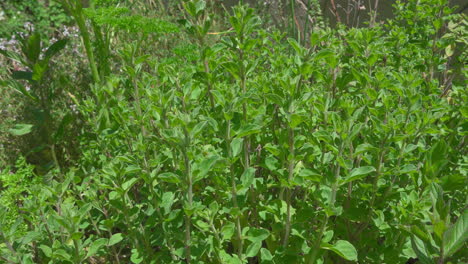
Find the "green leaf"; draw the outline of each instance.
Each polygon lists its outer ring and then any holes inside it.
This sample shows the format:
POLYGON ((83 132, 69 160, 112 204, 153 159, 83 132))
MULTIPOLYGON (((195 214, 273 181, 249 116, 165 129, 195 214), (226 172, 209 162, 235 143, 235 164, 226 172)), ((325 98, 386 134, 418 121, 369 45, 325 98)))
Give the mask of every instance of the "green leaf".
POLYGON ((462 247, 466 241, 468 237, 468 210, 464 210, 463 214, 459 217, 455 224, 448 229, 445 233, 443 238, 445 255, 448 257, 452 255, 462 247))
POLYGON ((322 175, 321 175, 316 172, 315 172, 312 170, 304 168, 299 172, 299 176, 311 181, 316 182, 320 182, 322 177, 322 175))
POLYGON ((269 261, 273 260, 273 257, 269 250, 265 248, 261 248, 261 260, 264 261, 269 261))
POLYGON ((321 248, 333 251, 334 252, 343 258, 350 261, 356 261, 358 260, 357 256, 357 252, 355 248, 352 244, 347 241, 343 240, 339 240, 333 245, 331 245, 327 243, 323 243, 321 244, 321 248))
MULTIPOLYGON (((255 168, 252 167, 248 167, 240 177, 241 181, 244 191, 246 191, 252 184, 254 180, 255 172, 255 168)), ((239 193, 242 193, 241 189, 240 191, 239 189, 239 193)))
POLYGON ((178 175, 174 173, 170 172, 166 172, 161 174, 157 177, 161 180, 165 182, 178 184, 179 183, 181 182, 178 175))
POLYGON ((218 211, 219 209, 219 204, 215 201, 214 201, 210 203, 209 207, 210 211, 210 214, 214 216, 218 211))
POLYGON ((359 179, 363 178, 368 174, 377 170, 372 166, 364 166, 362 167, 356 168, 352 170, 349 176, 342 180, 341 184, 345 184, 359 179))
POLYGON ((200 0, 201 1, 197 1, 195 4, 195 10, 197 15, 202 11, 205 9, 206 3, 204 0, 200 0))
POLYGON ((229 223, 225 225, 224 225, 222 229, 221 228, 221 233, 223 237, 223 240, 227 240, 231 239, 234 234, 235 228, 235 227, 234 223, 229 223))
POLYGON ((217 161, 219 160, 219 156, 215 155, 206 158, 201 162, 199 171, 194 180, 194 183, 204 178, 208 173, 217 161))
POLYGON ((417 172, 417 167, 415 165, 411 164, 408 164, 401 166, 400 170, 400 174, 405 174, 410 173, 417 172))
POLYGON ((0 54, 1 54, 11 59, 21 63, 22 64, 26 64, 26 63, 21 55, 17 53, 11 51, 5 50, 0 49, 0 54))
POLYGON ((71 259, 71 255, 67 253, 64 249, 59 249, 55 251, 54 250, 53 257, 53 258, 57 258, 58 257, 60 259, 67 261, 71 259))
POLYGON ((112 235, 108 242, 108 246, 111 246, 116 244, 123 240, 123 238, 122 233, 117 233, 112 235))
POLYGON ((247 247, 246 254, 247 257, 253 257, 257 255, 262 245, 262 243, 260 242, 254 242, 247 247))
POLYGON ((302 49, 300 45, 296 40, 292 38, 288 38, 287 40, 288 42, 294 49, 298 54, 301 54, 302 53, 302 49))
POLYGON ((193 138, 194 138, 203 130, 207 123, 207 121, 203 121, 198 123, 197 123, 190 132, 190 136, 193 138))
POLYGON ((14 127, 8 130, 12 135, 19 136, 25 135, 31 132, 32 130, 33 125, 29 124, 15 124, 14 127))
POLYGON ((360 154, 365 152, 377 150, 377 148, 368 143, 364 143, 364 144, 359 145, 354 152, 354 156, 356 156, 360 154))
POLYGON ((39 59, 39 55, 41 51, 41 39, 39 34, 38 33, 34 33, 29 36, 29 37, 24 44, 22 48, 24 53, 28 59, 31 65, 34 65, 37 61, 39 59))
POLYGON ((261 126, 254 124, 250 124, 243 126, 238 132, 237 130, 236 136, 239 137, 244 137, 252 134, 259 133, 261 130, 261 126))
MULTIPOLYGON (((141 171, 141 168, 135 165, 131 165, 127 167, 126 166, 124 173, 125 175, 129 175, 137 173, 141 171)), ((119 156, 123 159, 125 158, 123 156, 119 156)))
POLYGON ((313 46, 317 45, 319 43, 320 39, 320 33, 314 31, 314 32, 311 33, 310 38, 310 45, 313 46))
POLYGON ((238 65, 236 63, 232 62, 227 62, 222 64, 223 67, 232 74, 235 79, 239 79, 239 72, 238 65))
POLYGON ((48 48, 44 55, 45 59, 48 60, 56 54, 65 47, 68 41, 67 39, 62 39, 57 41, 48 48))
POLYGON ((26 244, 31 243, 29 242, 35 241, 41 238, 41 233, 36 231, 32 231, 27 233, 26 233, 22 239, 21 243, 26 244))
POLYGON ((83 205, 81 205, 78 211, 79 216, 83 216, 85 215, 92 209, 93 205, 90 203, 86 203, 83 205))
POLYGON ((45 245, 40 245, 39 247, 43 252, 45 256, 50 258, 52 255, 52 250, 49 246, 45 245))
POLYGON ((47 65, 44 61, 40 61, 33 65, 33 71, 32 80, 37 81, 41 81, 43 78, 48 68, 48 63, 47 65))
POLYGON ((172 192, 165 192, 162 196, 161 202, 161 206, 164 210, 167 215, 170 211, 170 209, 174 202, 175 194, 172 192))
POLYGON ((142 262, 143 260, 143 256, 141 256, 137 249, 132 249, 131 252, 131 256, 130 261, 131 259, 132 263, 138 264, 142 262))
POLYGON ((445 51, 446 57, 451 57, 454 53, 454 49, 453 44, 449 45, 445 48, 445 51))
POLYGON ((91 257, 89 256, 94 256, 103 246, 107 245, 108 241, 108 239, 106 238, 101 238, 92 242, 88 250, 88 252, 86 256, 86 258, 91 257))
POLYGON ((122 188, 124 191, 128 191, 138 180, 138 178, 133 178, 127 181, 122 184, 122 188))
POLYGON ((428 234, 430 234, 429 232, 425 231, 422 230, 419 226, 415 225, 413 225, 410 230, 412 234, 416 235, 418 238, 425 242, 430 243, 430 238, 428 234))
POLYGON ((303 115, 295 114, 295 113, 291 115, 290 126, 292 128, 296 128, 298 125, 302 123, 305 118, 303 115))
POLYGON ((270 232, 268 230, 259 228, 253 228, 249 230, 249 231, 247 239, 252 242, 260 242, 266 239, 270 234, 270 232))
POLYGON ((315 58, 317 60, 319 60, 325 58, 333 57, 335 53, 333 50, 329 49, 324 49, 320 50, 320 51, 316 53, 315 58))
POLYGON ((413 236, 411 238, 411 243, 413 250, 417 256, 419 260, 422 264, 434 264, 434 262, 429 255, 430 255, 427 251, 424 242, 417 237, 413 236))
POLYGON ((12 79, 5 81, 5 85, 13 89, 27 97, 37 102, 39 101, 39 99, 28 91, 25 87, 24 85, 17 81, 12 79))
POLYGON ((222 263, 229 264, 240 264, 245 263, 239 259, 237 255, 233 255, 233 256, 227 253, 223 250, 220 250, 219 254, 222 260, 222 263))
POLYGON ((24 80, 31 81, 33 73, 29 71, 13 71, 12 74, 12 78, 18 80, 24 80))
POLYGON ((54 137, 54 142, 56 143, 60 140, 61 140, 64 134, 65 128, 72 122, 73 118, 74 117, 70 114, 66 114, 62 119, 57 130, 54 134, 53 139, 54 137))
POLYGON ((323 243, 327 243, 330 242, 333 237, 334 233, 334 231, 333 230, 329 230, 325 232, 323 236, 322 241, 323 243))
POLYGON ((83 233, 81 232, 76 232, 72 234, 71 237, 72 240, 79 240, 83 237, 83 233))
POLYGON ((232 153, 232 156, 235 157, 239 155, 242 150, 243 140, 243 138, 235 138, 231 143, 230 145, 232 153))
POLYGON ((265 158, 265 164, 268 169, 272 171, 275 171, 278 167, 278 163, 277 159, 271 156, 267 156, 269 157, 265 158))

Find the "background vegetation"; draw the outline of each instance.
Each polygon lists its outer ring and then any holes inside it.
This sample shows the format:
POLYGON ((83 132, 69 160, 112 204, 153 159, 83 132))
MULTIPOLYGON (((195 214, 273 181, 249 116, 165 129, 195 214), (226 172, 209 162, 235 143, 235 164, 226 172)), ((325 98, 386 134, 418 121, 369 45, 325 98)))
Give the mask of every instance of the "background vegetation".
POLYGON ((421 263, 426 264, 467 263, 466 241, 468 232, 467 187, 467 30, 466 16, 443 0, 398 1, 393 7, 393 17, 385 20, 378 15, 379 0, 361 5, 352 0, 345 10, 334 2, 304 1, 266 1, 248 5, 201 0, 185 1, 51 0, 47 1, 6 1, 1 3, 0 85, 0 263, 421 263))

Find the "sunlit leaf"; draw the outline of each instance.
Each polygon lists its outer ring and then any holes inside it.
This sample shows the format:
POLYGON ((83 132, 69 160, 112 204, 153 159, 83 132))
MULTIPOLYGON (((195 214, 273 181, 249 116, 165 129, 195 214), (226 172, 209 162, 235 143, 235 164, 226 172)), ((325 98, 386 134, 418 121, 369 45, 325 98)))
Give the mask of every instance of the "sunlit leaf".
POLYGON ((468 236, 468 210, 465 209, 457 220, 445 233, 443 238, 444 250, 446 256, 450 256, 457 252, 464 245, 467 240, 468 236))
POLYGON ((8 130, 9 132, 10 133, 16 136, 20 136, 25 135, 31 132, 33 127, 33 125, 29 124, 15 124, 14 127, 8 130))
POLYGON ((357 252, 355 248, 352 244, 347 241, 343 240, 339 240, 333 245, 331 245, 327 243, 323 243, 321 244, 321 248, 333 251, 334 252, 343 258, 350 261, 358 261, 357 252))

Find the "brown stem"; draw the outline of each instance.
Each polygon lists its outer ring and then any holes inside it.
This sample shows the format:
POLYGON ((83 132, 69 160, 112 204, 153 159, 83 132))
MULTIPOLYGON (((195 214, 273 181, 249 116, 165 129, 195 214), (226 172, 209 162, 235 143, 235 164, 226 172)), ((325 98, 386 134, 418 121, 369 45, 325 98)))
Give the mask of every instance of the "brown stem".
POLYGON ((341 23, 341 18, 338 12, 336 7, 335 0, 330 0, 330 2, 332 6, 332 11, 336 18, 338 23, 341 23))

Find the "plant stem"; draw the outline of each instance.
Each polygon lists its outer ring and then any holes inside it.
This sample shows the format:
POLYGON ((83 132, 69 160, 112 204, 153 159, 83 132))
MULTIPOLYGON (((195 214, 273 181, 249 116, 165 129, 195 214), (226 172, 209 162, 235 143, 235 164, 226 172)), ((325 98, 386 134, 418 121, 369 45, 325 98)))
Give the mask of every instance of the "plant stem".
POLYGON ((79 263, 83 262, 80 259, 80 249, 79 244, 77 239, 73 239, 73 242, 75 251, 74 252, 75 256, 75 260, 76 262, 74 263, 79 263))
MULTIPOLYGON (((323 234, 328 223, 329 217, 327 213, 324 221, 319 231, 318 236, 316 241, 308 263, 311 264, 315 264, 317 259, 318 253, 320 250, 320 246, 323 235, 323 234)), ((339 164, 335 164, 335 173, 334 182, 332 185, 332 190, 329 199, 329 207, 334 210, 334 206, 336 198, 336 194, 339 186, 338 183, 341 168, 339 164)), ((340 147, 339 154, 336 158, 341 157, 344 146, 343 142, 340 147)))
POLYGON ((58 161, 55 149, 55 144, 52 144, 50 147, 51 152, 54 163, 59 172, 59 175, 61 175, 61 168, 58 161))
POLYGON ((13 253, 14 256, 17 256, 17 252, 15 250, 12 246, 10 242, 7 239, 2 231, 0 231, 0 237, 3 238, 3 242, 6 246, 8 249, 9 250, 13 253))
POLYGON ((75 19, 79 28, 82 39, 83 44, 88 58, 89 66, 90 66, 94 82, 96 83, 100 83, 100 77, 92 48, 90 37, 88 30, 86 26, 86 22, 83 13, 82 4, 80 0, 74 2, 74 4, 71 3, 70 0, 62 0, 61 2, 64 6, 72 15, 75 19))
MULTIPOLYGON (((294 169, 295 161, 294 154, 295 156, 294 141, 294 132, 293 128, 289 127, 288 130, 289 151, 289 155, 291 155, 288 166, 288 184, 290 185, 293 178, 294 169)), ((286 214, 286 221, 285 232, 283 242, 283 247, 287 247, 288 243, 288 239, 290 234, 291 224, 291 198, 292 194, 291 189, 288 185, 286 196, 287 211, 286 214)))
POLYGON ((207 92, 210 102, 211 107, 213 110, 215 106, 214 99, 212 92, 212 85, 210 75, 210 70, 209 63, 207 59, 205 54, 204 54, 203 50, 205 47, 204 37, 202 36, 201 35, 199 39, 200 49, 201 49, 200 52, 201 53, 203 57, 203 61, 204 69, 207 79, 207 92))
MULTIPOLYGON (((193 196, 193 181, 192 177, 190 160, 189 160, 187 152, 187 147, 190 146, 190 137, 188 131, 184 126, 184 133, 186 142, 183 150, 183 154, 185 167, 185 172, 187 179, 188 188, 187 193, 187 199, 189 210, 192 210, 193 196)), ((185 251, 186 259, 187 263, 191 263, 191 215, 186 215, 185 228, 185 245, 186 253, 185 251)))
MULTIPOLYGON (((226 146, 228 154, 228 157, 230 161, 230 167, 231 189, 231 193, 233 205, 236 210, 234 211, 239 211, 239 208, 237 200, 237 193, 236 180, 234 172, 234 167, 232 163, 233 158, 230 145, 231 141, 231 120, 227 121, 226 142, 226 146)), ((238 253, 237 253, 239 258, 242 259, 243 245, 242 234, 242 230, 240 222, 240 216, 236 214, 236 231, 238 242, 238 253)))

